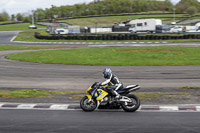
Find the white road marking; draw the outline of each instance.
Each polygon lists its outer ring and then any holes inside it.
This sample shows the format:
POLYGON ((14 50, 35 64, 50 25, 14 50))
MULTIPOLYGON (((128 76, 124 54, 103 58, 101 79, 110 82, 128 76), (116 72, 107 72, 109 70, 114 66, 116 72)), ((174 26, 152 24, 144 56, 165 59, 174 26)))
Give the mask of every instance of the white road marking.
MULTIPOLYGON (((20 104, 16 107, 3 107, 3 105, 11 104, 13 103, 0 103, 0 109, 25 109, 42 110, 81 110, 81 109, 79 104, 53 104, 48 108, 34 108, 35 106, 40 105, 41 105, 41 103, 39 104, 33 103, 27 104, 29 103, 17 103, 20 104), (74 105, 72 106, 69 108, 70 105, 74 105)), ((136 110, 142 112, 150 112, 148 111, 153 112, 191 112, 191 110, 179 110, 179 107, 186 107, 189 105, 159 105, 161 106, 157 105, 141 105, 140 109, 136 110), (141 110, 142 107, 144 107, 147 106, 151 108, 152 106, 152 109, 150 110, 141 110), (157 111, 158 106, 159 108, 157 111), (153 109, 156 108, 156 110, 153 109)), ((193 106, 196 110, 192 112, 200 112, 200 105, 191 105, 189 106, 193 106)), ((109 110, 108 108, 108 111, 123 111, 122 109, 116 110, 109 110)), ((101 109, 97 109, 98 111, 102 111, 101 109)))
POLYGON ((160 111, 178 111, 179 110, 178 106, 160 106, 160 111))
POLYGON ((31 109, 36 105, 38 104, 21 104, 16 108, 19 109, 31 109))
POLYGON ((13 37, 10 41, 13 42, 18 35, 17 35, 13 37))
POLYGON ((0 107, 1 109, 2 105, 5 105, 0 103, 0 107))
POLYGON ((200 111, 200 106, 196 106, 196 111, 200 111))
POLYGON ((67 104, 68 105, 64 104, 53 104, 55 105, 51 105, 50 109, 55 110, 67 110, 69 105, 67 104))

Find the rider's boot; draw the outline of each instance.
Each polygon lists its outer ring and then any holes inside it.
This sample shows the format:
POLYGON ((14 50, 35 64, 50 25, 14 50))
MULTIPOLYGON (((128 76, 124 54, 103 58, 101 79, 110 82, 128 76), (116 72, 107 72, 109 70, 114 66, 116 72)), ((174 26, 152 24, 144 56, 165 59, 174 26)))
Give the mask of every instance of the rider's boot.
POLYGON ((119 94, 114 90, 113 89, 113 93, 115 94, 115 99, 121 99, 123 97, 119 94))

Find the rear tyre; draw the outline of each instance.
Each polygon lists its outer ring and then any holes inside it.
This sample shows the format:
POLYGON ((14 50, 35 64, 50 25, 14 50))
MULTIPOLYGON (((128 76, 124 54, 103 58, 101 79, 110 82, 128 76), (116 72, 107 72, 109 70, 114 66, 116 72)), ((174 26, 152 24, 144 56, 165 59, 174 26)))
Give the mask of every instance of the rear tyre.
POLYGON ((81 99, 80 104, 80 106, 83 111, 90 112, 95 110, 97 106, 97 102, 92 100, 89 102, 89 100, 87 96, 85 96, 81 99))
POLYGON ((140 100, 136 95, 130 94, 125 97, 127 97, 131 99, 132 103, 128 103, 128 105, 125 105, 125 103, 121 103, 121 105, 124 111, 131 112, 135 112, 137 109, 138 111, 138 109, 140 106, 140 100))

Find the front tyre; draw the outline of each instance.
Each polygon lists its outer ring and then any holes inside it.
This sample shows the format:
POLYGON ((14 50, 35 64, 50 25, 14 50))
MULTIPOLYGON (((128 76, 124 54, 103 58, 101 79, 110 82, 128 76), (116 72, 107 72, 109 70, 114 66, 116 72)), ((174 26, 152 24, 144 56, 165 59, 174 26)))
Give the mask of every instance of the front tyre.
POLYGON ((127 97, 131 99, 131 104, 130 102, 126 104, 128 105, 125 104, 127 103, 121 103, 121 105, 124 111, 131 112, 135 112, 140 106, 140 100, 136 95, 130 94, 125 97, 127 97))
POLYGON ((82 110, 89 112, 94 111, 95 110, 97 106, 97 102, 92 100, 89 102, 89 100, 87 96, 85 96, 81 99, 80 104, 80 106, 82 110))

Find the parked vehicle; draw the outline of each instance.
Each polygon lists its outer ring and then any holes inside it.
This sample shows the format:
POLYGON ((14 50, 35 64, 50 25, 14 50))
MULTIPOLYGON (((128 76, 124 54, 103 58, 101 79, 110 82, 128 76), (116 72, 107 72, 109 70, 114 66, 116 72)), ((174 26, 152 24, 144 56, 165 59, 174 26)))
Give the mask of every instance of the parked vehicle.
POLYGON ((93 27, 91 28, 90 29, 90 33, 111 33, 112 32, 112 28, 108 28, 104 27, 100 28, 93 27))
POLYGON ((200 23, 197 23, 194 27, 193 25, 193 29, 192 29, 187 32, 200 32, 200 23))
POLYGON ((79 26, 77 26, 73 25, 75 26, 70 26, 68 27, 69 33, 70 34, 80 34, 81 32, 81 27, 79 26))
POLYGON ((172 33, 178 33, 183 32, 183 26, 175 26, 171 28, 170 31, 172 33))
POLYGON ((167 33, 171 31, 169 30, 173 27, 170 25, 165 24, 163 25, 157 25, 156 28, 156 33, 167 33))
POLYGON ((69 30, 68 29, 60 28, 58 29, 56 29, 55 32, 57 34, 68 34, 69 32, 69 30))
POLYGON ((98 108, 99 109, 118 109, 122 107, 122 109, 128 112, 135 112, 140 106, 140 100, 137 96, 133 94, 129 94, 130 92, 138 90, 141 87, 138 85, 132 85, 126 87, 126 88, 117 91, 121 96, 121 98, 117 99, 113 95, 108 93, 106 90, 106 86, 102 87, 103 86, 100 86, 98 82, 95 82, 87 91, 87 95, 82 98, 80 102, 80 107, 85 111, 93 111, 98 108))
POLYGON ((184 26, 185 31, 188 32, 195 30, 195 26, 184 26))
POLYGON ((38 28, 34 25, 30 25, 29 28, 30 29, 36 29, 38 28))
POLYGON ((145 32, 152 33, 156 32, 156 26, 161 25, 162 25, 162 20, 158 19, 135 19, 137 20, 133 20, 128 23, 132 25, 131 26, 129 29, 130 32, 134 33, 141 32, 145 32))

